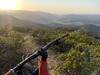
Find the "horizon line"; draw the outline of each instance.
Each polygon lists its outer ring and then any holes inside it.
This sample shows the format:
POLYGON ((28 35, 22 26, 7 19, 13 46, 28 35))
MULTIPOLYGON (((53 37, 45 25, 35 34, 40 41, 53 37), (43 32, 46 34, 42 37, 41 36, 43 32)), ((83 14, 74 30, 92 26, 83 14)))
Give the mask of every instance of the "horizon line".
POLYGON ((100 15, 100 13, 81 13, 83 12, 77 13, 75 12, 71 13, 65 12, 67 13, 58 13, 45 11, 35 10, 22 10, 18 9, 20 10, 0 10, 0 12, 9 12, 16 11, 20 11, 33 12, 39 12, 51 14, 60 15, 100 15))

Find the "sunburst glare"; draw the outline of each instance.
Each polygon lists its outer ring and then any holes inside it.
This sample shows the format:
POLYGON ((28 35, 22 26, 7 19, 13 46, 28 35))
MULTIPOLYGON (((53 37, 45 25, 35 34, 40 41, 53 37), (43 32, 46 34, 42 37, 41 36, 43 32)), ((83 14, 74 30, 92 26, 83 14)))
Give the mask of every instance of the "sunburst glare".
POLYGON ((17 10, 18 8, 18 4, 17 0, 0 0, 0 9, 3 10, 17 10))

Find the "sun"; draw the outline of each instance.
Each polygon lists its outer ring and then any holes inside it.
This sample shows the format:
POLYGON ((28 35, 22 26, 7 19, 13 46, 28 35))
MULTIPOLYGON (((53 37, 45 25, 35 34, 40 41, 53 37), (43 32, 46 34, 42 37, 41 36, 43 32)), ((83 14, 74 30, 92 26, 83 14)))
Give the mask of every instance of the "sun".
POLYGON ((17 5, 17 0, 0 0, 0 9, 3 10, 16 10, 18 6, 17 5))

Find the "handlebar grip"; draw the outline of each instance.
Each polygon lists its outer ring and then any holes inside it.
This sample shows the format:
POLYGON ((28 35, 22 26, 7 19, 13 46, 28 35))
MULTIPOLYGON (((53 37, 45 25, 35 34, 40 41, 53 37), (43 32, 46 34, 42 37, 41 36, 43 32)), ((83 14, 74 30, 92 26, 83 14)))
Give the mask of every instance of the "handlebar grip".
POLYGON ((9 70, 6 74, 3 75, 16 75, 13 69, 9 70))

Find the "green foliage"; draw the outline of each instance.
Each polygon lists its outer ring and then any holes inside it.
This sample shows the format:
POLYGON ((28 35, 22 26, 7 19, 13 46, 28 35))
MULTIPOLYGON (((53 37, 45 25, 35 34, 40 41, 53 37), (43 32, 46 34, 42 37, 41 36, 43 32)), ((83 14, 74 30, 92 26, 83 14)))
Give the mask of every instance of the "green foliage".
POLYGON ((31 27, 22 27, 16 26, 12 28, 14 29, 12 30, 19 32, 25 33, 29 33, 32 29, 31 27))
MULTIPOLYGON (((58 45, 51 48, 53 51, 58 52, 57 54, 57 58, 58 60, 56 69, 57 75, 87 75, 99 73, 100 69, 100 39, 97 39, 91 36, 83 29, 82 30, 74 31, 75 32, 70 32, 70 35, 62 40, 61 44, 58 45)), ((33 44, 36 43, 38 45, 44 45, 53 40, 61 36, 68 31, 66 30, 59 30, 61 29, 54 30, 37 28, 33 28, 33 30, 25 28, 18 28, 17 27, 13 28, 13 30, 9 28, 0 29, 0 69, 5 72, 14 66, 20 61, 21 61, 21 56, 26 53, 23 52, 26 50, 27 54, 29 50, 31 50, 30 53, 36 46, 33 44), (32 32, 32 36, 31 34, 32 32), (4 68, 1 68, 2 67, 4 68)))
MULTIPOLYGON (((57 73, 57 75, 58 75, 59 72, 59 75, 64 75, 65 72, 65 75, 88 75, 92 74, 92 73, 100 68, 100 40, 93 38, 95 37, 89 36, 89 34, 83 29, 80 30, 72 32, 70 32, 70 35, 68 37, 64 38, 64 42, 59 45, 60 46, 56 46, 52 49, 64 49, 62 50, 66 49, 64 53, 59 53, 58 58, 59 62, 60 62, 57 67, 56 69, 57 73)), ((33 33, 33 37, 36 37, 37 43, 39 44, 43 44, 41 45, 45 44, 50 41, 56 38, 59 38, 57 37, 62 35, 67 31, 56 30, 52 31, 54 30, 50 31, 44 30, 39 29, 41 30, 37 30, 33 33)))
POLYGON ((54 31, 55 30, 48 31, 50 30, 41 29, 37 29, 36 31, 35 29, 32 35, 34 39, 35 39, 38 44, 45 44, 49 42, 51 41, 49 40, 52 40, 56 38, 59 38, 57 37, 64 33, 65 32, 56 30, 54 31))
POLYGON ((59 54, 58 59, 62 62, 60 63, 59 64, 57 68, 57 73, 58 71, 61 75, 61 73, 65 73, 65 75, 69 74, 78 75, 89 75, 95 71, 96 70, 100 68, 100 41, 95 39, 96 38, 94 38, 90 36, 88 36, 88 34, 86 32, 82 31, 75 31, 77 32, 72 32, 69 37, 66 38, 66 41, 67 43, 69 39, 70 42, 74 42, 75 45, 72 47, 70 51, 65 53, 59 54))
POLYGON ((23 34, 13 31, 9 31, 9 32, 5 30, 4 31, 6 32, 1 32, 4 34, 0 35, 0 69, 2 69, 2 72, 5 72, 16 65, 18 63, 19 63, 20 60, 21 62, 21 58, 22 54, 19 50, 21 47, 24 41, 24 39, 23 34))

